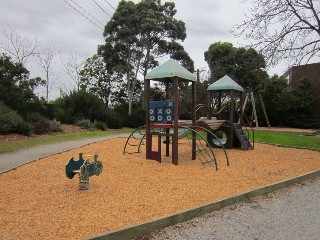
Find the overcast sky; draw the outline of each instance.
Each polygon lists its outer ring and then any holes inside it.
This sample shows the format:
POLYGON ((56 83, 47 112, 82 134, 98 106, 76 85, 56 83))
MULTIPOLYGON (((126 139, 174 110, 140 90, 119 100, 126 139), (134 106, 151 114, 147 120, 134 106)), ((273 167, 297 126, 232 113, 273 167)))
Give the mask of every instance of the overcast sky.
MULTIPOLYGON (((103 27, 109 20, 114 11, 110 5, 116 8, 118 4, 119 0, 7 0, 0 0, 0 22, 2 26, 10 25, 17 28, 16 29, 21 35, 34 36, 44 45, 54 46, 55 48, 60 49, 66 54, 71 51, 85 54, 88 56, 95 54, 98 45, 103 43, 103 27), (76 8, 93 21, 93 23, 88 20, 70 6, 68 4, 76 8), (90 17, 87 13, 90 13, 94 18, 90 17), (82 11, 79 6, 87 12, 82 11)), ((204 59, 204 53, 212 43, 219 41, 232 43, 237 47, 245 46, 246 42, 242 39, 235 39, 230 32, 233 25, 240 22, 245 19, 245 14, 249 6, 245 5, 238 0, 170 0, 176 3, 177 14, 176 18, 185 22, 187 31, 187 38, 182 44, 185 48, 195 63, 195 67, 200 69, 208 67, 204 59)), ((286 67, 284 65, 273 68, 268 71, 271 74, 275 73, 282 74, 286 67)))

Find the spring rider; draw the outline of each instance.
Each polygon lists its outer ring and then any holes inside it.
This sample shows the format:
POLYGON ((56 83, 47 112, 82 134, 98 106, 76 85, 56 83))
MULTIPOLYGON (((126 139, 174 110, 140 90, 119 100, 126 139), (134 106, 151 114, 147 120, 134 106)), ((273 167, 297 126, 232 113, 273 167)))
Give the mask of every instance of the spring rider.
POLYGON ((103 167, 102 162, 98 160, 98 156, 97 154, 91 155, 87 154, 79 153, 79 160, 75 160, 72 156, 66 165, 66 175, 69 179, 73 178, 75 174, 79 174, 79 190, 88 190, 89 188, 89 177, 93 176, 94 175, 98 176, 102 173, 103 167), (93 157, 93 162, 90 162, 89 159, 83 159, 87 157, 93 157))

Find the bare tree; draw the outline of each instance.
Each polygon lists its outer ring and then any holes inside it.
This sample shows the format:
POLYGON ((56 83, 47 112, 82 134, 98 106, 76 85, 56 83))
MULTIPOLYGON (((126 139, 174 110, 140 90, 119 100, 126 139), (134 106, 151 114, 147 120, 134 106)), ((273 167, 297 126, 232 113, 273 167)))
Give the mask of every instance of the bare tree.
POLYGON ((280 61, 284 59, 291 63, 297 64, 306 63, 315 57, 320 57, 320 0, 244 0, 244 2, 250 2, 254 5, 250 10, 250 14, 244 22, 236 26, 232 31, 235 36, 245 36, 246 39, 252 40, 250 47, 258 48, 268 61, 268 65, 274 66, 280 61))
POLYGON ((10 25, 6 27, 2 26, 2 37, 0 47, 1 49, 16 61, 20 63, 24 66, 25 66, 29 59, 37 54, 38 47, 39 45, 38 41, 36 37, 31 38, 31 37, 22 36, 17 32, 15 28, 10 25))
POLYGON ((37 56, 37 60, 36 61, 39 65, 40 66, 42 71, 44 72, 46 84, 46 100, 48 103, 49 95, 49 86, 51 82, 51 77, 55 74, 54 65, 55 62, 54 61, 56 57, 59 53, 60 52, 53 47, 51 46, 43 46, 37 56))
POLYGON ((80 54, 76 52, 75 53, 71 53, 66 61, 62 60, 61 61, 63 67, 68 76, 69 76, 76 85, 78 92, 80 89, 80 72, 84 64, 84 63, 88 57, 83 54, 80 54))

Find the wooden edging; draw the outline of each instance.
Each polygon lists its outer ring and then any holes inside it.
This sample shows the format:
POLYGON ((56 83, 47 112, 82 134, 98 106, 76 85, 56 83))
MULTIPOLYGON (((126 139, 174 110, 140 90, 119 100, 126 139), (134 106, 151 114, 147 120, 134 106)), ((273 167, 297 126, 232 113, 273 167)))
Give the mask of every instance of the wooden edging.
POLYGON ((122 240, 134 238, 134 237, 148 233, 173 225, 177 224, 208 213, 219 210, 227 206, 235 204, 252 198, 270 193, 290 186, 295 184, 300 183, 313 178, 320 176, 320 170, 319 170, 306 174, 280 182, 265 186, 261 188, 257 189, 227 198, 219 201, 204 205, 199 206, 194 208, 161 218, 139 224, 113 231, 106 232, 94 237, 87 239, 102 240, 122 240))

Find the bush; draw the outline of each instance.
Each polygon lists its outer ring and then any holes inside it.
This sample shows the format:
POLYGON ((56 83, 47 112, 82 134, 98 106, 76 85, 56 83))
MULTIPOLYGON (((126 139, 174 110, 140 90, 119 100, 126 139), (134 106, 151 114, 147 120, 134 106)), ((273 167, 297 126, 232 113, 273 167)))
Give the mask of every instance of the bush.
POLYGON ((146 116, 145 110, 141 109, 143 108, 139 108, 135 110, 134 110, 130 116, 129 115, 125 123, 126 126, 131 128, 135 128, 139 127, 143 125, 145 125, 145 114, 146 116))
POLYGON ((26 123, 25 121, 21 123, 18 127, 16 131, 17 134, 19 134, 27 136, 31 136, 33 129, 31 124, 27 122, 26 123))
POLYGON ((83 129, 89 129, 89 130, 93 128, 93 126, 92 122, 88 119, 84 119, 80 120, 76 121, 76 122, 75 124, 83 129))
POLYGON ((5 105, 0 100, 0 133, 5 134, 12 133, 16 133, 25 135, 30 136, 32 132, 32 129, 30 124, 26 123, 20 115, 9 107, 5 105))
POLYGON ((104 104, 102 100, 97 96, 91 93, 85 91, 81 91, 75 92, 75 91, 70 93, 70 94, 56 100, 55 115, 56 119, 57 119, 63 123, 74 123, 80 119, 88 119, 92 122, 96 121, 105 121, 106 117, 106 109, 104 104))
POLYGON ((103 122, 99 121, 95 121, 94 124, 93 124, 95 128, 99 130, 104 131, 107 129, 107 125, 103 122))
POLYGON ((33 128, 34 126, 34 133, 37 134, 42 134, 49 133, 50 131, 50 120, 46 118, 42 117, 41 117, 34 123, 33 128))
POLYGON ((55 110, 55 114, 54 114, 57 119, 63 123, 68 124, 73 124, 74 122, 74 120, 71 115, 71 111, 68 109, 58 108, 55 110))
POLYGON ((33 128, 34 126, 34 133, 39 134, 43 134, 53 132, 62 132, 63 130, 61 126, 60 122, 59 122, 55 120, 50 120, 44 117, 39 117, 37 121, 35 122, 33 128))
POLYGON ((50 132, 63 132, 63 130, 61 126, 61 123, 58 121, 54 119, 54 120, 49 121, 49 126, 50 132))
POLYGON ((123 126, 123 122, 122 118, 121 118, 116 114, 110 110, 107 115, 107 124, 109 128, 114 129, 121 129, 123 126))

